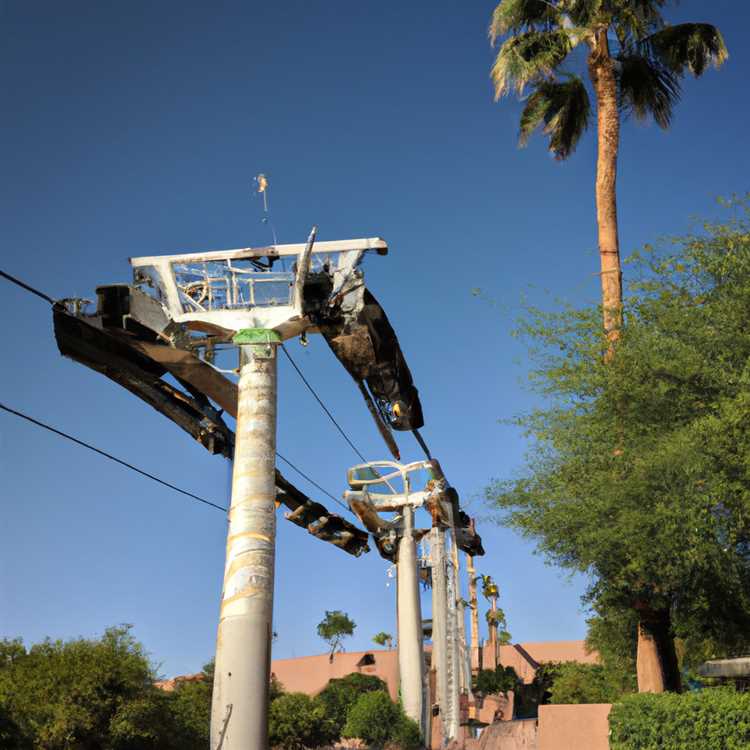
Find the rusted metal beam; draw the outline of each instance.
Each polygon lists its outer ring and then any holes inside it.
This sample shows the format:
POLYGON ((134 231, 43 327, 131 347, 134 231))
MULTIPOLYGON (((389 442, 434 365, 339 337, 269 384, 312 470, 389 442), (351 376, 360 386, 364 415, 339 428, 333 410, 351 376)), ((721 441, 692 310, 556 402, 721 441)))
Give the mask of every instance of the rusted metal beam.
MULTIPOLYGON (((166 315, 161 319, 147 296, 126 286, 133 294, 123 295, 118 287, 101 287, 98 313, 90 316, 72 314, 61 303, 53 306, 53 321, 58 348, 62 354, 103 374, 137 396, 173 421, 211 452, 229 458, 233 456, 234 434, 208 399, 215 401, 227 414, 237 416, 237 386, 191 352, 157 342, 168 338, 166 315), (161 379, 169 371, 189 392, 185 393, 161 379)), ((367 533, 308 497, 276 470, 276 499, 297 516, 288 519, 318 538, 357 556, 369 551, 367 533)))

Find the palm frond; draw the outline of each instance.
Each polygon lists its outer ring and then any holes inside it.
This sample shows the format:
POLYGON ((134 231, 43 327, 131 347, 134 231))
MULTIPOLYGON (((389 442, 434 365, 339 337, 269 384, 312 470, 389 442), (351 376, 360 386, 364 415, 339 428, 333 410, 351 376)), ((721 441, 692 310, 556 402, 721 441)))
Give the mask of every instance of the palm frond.
POLYGON ((497 39, 506 34, 532 30, 541 28, 549 30, 559 19, 559 12, 552 3, 547 0, 502 0, 494 10, 490 24, 489 33, 492 44, 496 43, 497 39))
POLYGON ((658 125, 665 129, 670 125, 673 109, 680 96, 680 87, 677 75, 656 60, 651 60, 636 53, 617 57, 619 64, 617 68, 619 105, 623 112, 634 114, 637 119, 644 120, 651 116, 658 125))
POLYGON ((685 23, 666 27, 643 40, 642 45, 649 55, 656 58, 674 74, 683 75, 686 67, 695 77, 700 76, 711 63, 718 68, 728 57, 728 52, 720 31, 713 25, 701 23, 685 23))
POLYGON ((575 29, 558 29, 550 31, 530 31, 508 38, 501 46, 491 72, 491 77, 494 83, 496 100, 514 89, 520 96, 526 86, 552 75, 555 70, 564 60, 579 40, 575 29))
POLYGON ((615 32, 621 45, 626 47, 664 27, 664 20, 659 10, 666 4, 666 0, 618 0, 615 4, 613 18, 613 24, 615 32))
POLYGON ((558 160, 566 159, 575 149, 588 124, 591 109, 588 93, 581 77, 568 75, 566 81, 542 81, 536 85, 534 93, 530 96, 522 113, 520 124, 519 145, 524 146, 537 127, 543 124, 543 131, 549 138, 549 148, 558 160))

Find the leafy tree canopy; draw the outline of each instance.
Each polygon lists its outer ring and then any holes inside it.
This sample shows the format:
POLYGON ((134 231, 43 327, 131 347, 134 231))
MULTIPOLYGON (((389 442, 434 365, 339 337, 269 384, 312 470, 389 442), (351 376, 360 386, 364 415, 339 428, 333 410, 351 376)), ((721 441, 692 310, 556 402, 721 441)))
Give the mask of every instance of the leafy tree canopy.
POLYGON ((680 80, 687 73, 699 78, 711 64, 718 67, 727 59, 728 53, 719 29, 707 23, 667 24, 661 12, 666 3, 662 0, 616 0, 612 2, 585 0, 502 0, 494 10, 489 29, 491 41, 500 45, 491 73, 497 99, 512 92, 522 96, 530 88, 520 120, 520 144, 524 145, 535 130, 540 127, 549 139, 549 148, 558 159, 565 159, 573 152, 592 118, 590 99, 584 79, 577 72, 574 50, 582 46, 587 49, 589 69, 594 80, 601 71, 601 66, 611 67, 619 112, 644 120, 651 118, 663 129, 671 123, 673 109, 681 94, 680 80))
POLYGON ((533 443, 522 478, 493 484, 486 493, 503 523, 531 539, 550 561, 591 577, 588 599, 600 612, 652 609, 670 610, 677 633, 688 643, 710 643, 716 655, 744 651, 750 626, 750 396, 750 217, 747 200, 733 206, 739 216, 723 224, 707 223, 700 232, 646 248, 629 259, 635 279, 625 306, 625 323, 615 359, 605 362, 607 343, 601 331, 599 307, 566 307, 555 313, 531 310, 519 331, 529 339, 536 366, 530 382, 545 399, 544 406, 516 420, 533 443))
POLYGON ((353 635, 356 623, 349 618, 347 614, 339 610, 326 611, 324 619, 317 625, 317 632, 320 637, 329 644, 330 652, 330 660, 332 661, 336 652, 344 651, 341 643, 343 638, 353 635))
POLYGON ((375 635, 372 639, 375 644, 382 646, 392 647, 393 640, 393 636, 386 632, 382 631, 375 635))
POLYGON ((505 667, 499 663, 495 670, 480 670, 473 680, 473 690, 484 695, 493 695, 517 689, 521 683, 520 679, 514 669, 509 666, 505 667))
POLYGON ((109 628, 99 640, 78 639, 65 642, 48 640, 26 649, 20 641, 0 641, 0 733, 5 747, 30 748, 37 750, 99 750, 104 747, 113 750, 161 750, 203 748, 208 741, 208 719, 210 703, 210 684, 200 682, 180 685, 174 693, 166 693, 154 687, 155 671, 141 645, 131 636, 129 626, 109 628))
POLYGON ((349 710, 363 693, 375 691, 387 692, 387 685, 383 680, 375 676, 358 673, 353 673, 341 678, 332 678, 318 696, 325 708, 326 716, 334 722, 337 737, 343 728, 349 710))
POLYGON ((271 747, 287 750, 298 750, 321 746, 338 738, 326 716, 325 706, 318 700, 302 693, 286 693, 277 697, 271 702, 269 710, 269 743, 271 747))

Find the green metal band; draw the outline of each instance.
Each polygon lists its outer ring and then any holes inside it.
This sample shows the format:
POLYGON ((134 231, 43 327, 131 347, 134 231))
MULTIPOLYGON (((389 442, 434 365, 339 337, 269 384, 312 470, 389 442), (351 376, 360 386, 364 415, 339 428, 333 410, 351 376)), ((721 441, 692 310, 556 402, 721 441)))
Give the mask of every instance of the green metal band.
POLYGON ((256 328, 250 328, 237 331, 233 338, 233 343, 237 345, 246 344, 276 344, 281 343, 282 339, 276 331, 270 329, 256 328))

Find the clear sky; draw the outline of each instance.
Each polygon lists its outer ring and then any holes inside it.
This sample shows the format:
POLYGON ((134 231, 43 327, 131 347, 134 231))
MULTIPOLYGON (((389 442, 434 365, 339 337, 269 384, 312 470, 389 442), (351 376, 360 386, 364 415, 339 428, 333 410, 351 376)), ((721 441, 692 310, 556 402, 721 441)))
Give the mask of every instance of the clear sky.
MULTIPOLYGON (((428 442, 472 513, 487 515, 479 495, 490 480, 518 474, 526 445, 504 420, 536 403, 524 384, 529 362, 510 331, 524 295, 537 302, 597 300, 598 286, 593 194, 595 139, 591 132, 568 163, 556 164, 538 136, 525 151, 516 149, 519 103, 494 103, 488 73, 492 57, 485 30, 494 2, 190 1, 106 3, 0 2, 1 196, 2 267, 55 296, 93 296, 96 284, 129 281, 128 256, 268 244, 252 180, 259 171, 270 175, 272 212, 281 242, 302 242, 315 222, 323 240, 382 235, 392 252, 366 260, 367 281, 396 328, 422 397, 428 442)), ((111 624, 128 622, 167 675, 196 671, 213 653, 224 554, 225 522, 221 515, 4 413, 0 414, 0 635, 37 639, 95 635, 111 624)), ((736 0, 684 0, 669 18, 713 22, 722 28, 732 57, 722 70, 688 81, 670 133, 628 121, 623 128, 618 199, 623 251, 689 227, 691 216, 717 213, 715 196, 748 191, 748 9, 736 0)), ((209 454, 166 419, 105 378, 58 356, 46 304, 0 281, 3 339, 0 400, 219 503, 228 501, 228 462, 209 454)), ((279 519, 274 655, 287 657, 324 651, 314 629, 326 609, 345 609, 358 624, 349 649, 367 648, 376 631, 395 631, 395 590, 377 553, 355 559, 279 519)), ((545 565, 519 537, 482 519, 479 526, 488 553, 477 566, 497 579, 514 641, 583 638, 582 581, 545 565)), ((281 358, 278 448, 337 496, 344 490, 346 468, 358 460, 281 358)), ((305 349, 290 341, 291 351, 345 428, 372 459, 386 453, 350 378, 319 339, 305 349)), ((405 459, 421 457, 409 434, 400 439, 405 459)))

